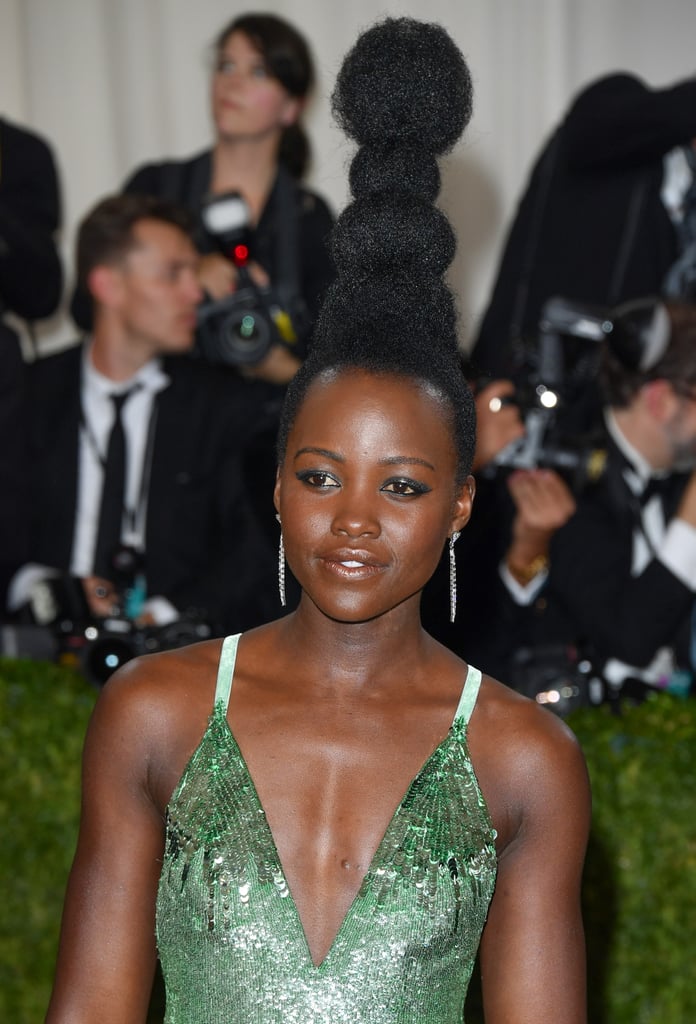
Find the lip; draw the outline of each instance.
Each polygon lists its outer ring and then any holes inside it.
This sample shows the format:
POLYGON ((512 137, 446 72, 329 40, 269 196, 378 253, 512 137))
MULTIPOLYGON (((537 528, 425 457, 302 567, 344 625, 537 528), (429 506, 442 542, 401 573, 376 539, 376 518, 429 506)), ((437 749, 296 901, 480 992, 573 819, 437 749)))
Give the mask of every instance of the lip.
POLYGON ((385 570, 386 565, 372 554, 364 550, 346 549, 340 549, 320 555, 320 560, 329 571, 346 579, 357 580, 369 578, 378 574, 385 570))

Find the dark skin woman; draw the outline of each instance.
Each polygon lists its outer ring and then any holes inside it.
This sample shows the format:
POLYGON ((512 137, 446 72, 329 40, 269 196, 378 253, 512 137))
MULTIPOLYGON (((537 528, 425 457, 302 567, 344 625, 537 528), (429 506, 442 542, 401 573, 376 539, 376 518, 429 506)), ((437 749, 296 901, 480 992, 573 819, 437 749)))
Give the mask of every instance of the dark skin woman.
MULTIPOLYGON (((401 271, 411 241, 389 248, 388 270, 356 273, 348 255, 377 203, 373 189, 366 211, 359 198, 336 234, 339 279, 326 303, 312 352, 291 384, 281 422, 274 504, 281 521, 287 562, 302 590, 297 610, 243 635, 229 663, 230 640, 217 640, 132 662, 106 684, 92 720, 86 742, 82 826, 67 897, 50 1023, 144 1021, 158 946, 167 988, 168 1021, 246 1024, 392 1024, 411 1021, 459 1024, 476 951, 480 949, 486 1024, 581 1024, 584 1020, 584 946, 579 891, 590 809, 585 764, 573 735, 558 718, 462 661, 422 630, 419 607, 422 589, 470 516, 475 488, 470 472, 475 443, 473 400, 458 363, 451 297, 434 276, 401 271)), ((424 117, 433 124, 460 106, 450 131, 438 127, 429 147, 438 152, 461 131, 470 77, 458 50, 440 27, 402 19, 382 23, 361 37, 340 75, 334 104, 345 123, 374 75, 408 95, 405 118, 418 106, 406 86, 414 77, 427 96, 444 95, 424 117)), ((444 220, 421 208, 423 219, 450 252, 444 220)), ((359 104, 352 125, 374 117, 359 104)), ((382 211, 396 217, 389 186, 382 211)), ((476 587, 461 566, 459 587, 476 587)))

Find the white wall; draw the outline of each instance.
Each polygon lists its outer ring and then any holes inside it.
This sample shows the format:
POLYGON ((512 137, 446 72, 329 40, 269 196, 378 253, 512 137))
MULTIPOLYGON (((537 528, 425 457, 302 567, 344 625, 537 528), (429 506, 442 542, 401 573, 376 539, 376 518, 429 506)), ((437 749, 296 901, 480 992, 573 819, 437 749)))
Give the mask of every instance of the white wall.
MULTIPOLYGON (((313 46, 319 73, 319 89, 308 120, 316 156, 311 182, 339 209, 346 200, 346 169, 350 151, 329 117, 328 98, 341 58, 360 30, 383 14, 409 14, 443 23, 469 60, 476 87, 475 115, 463 141, 443 169, 442 201, 459 231, 459 253, 451 276, 463 310, 463 338, 467 337, 485 302, 504 233, 536 150, 576 90, 599 73, 619 69, 635 71, 651 85, 662 85, 696 73, 696 3, 692 0, 487 0, 407 0, 377 3, 366 0, 278 0, 258 6, 289 18, 303 30, 313 46)), ((250 7, 220 0, 0 0, 0 112, 43 133, 53 143, 61 176, 64 205, 63 251, 70 272, 75 223, 96 199, 119 188, 126 174, 145 159, 189 154, 210 141, 207 107, 207 56, 209 43, 225 22, 250 7)), ((60 317, 44 329, 49 344, 60 344, 72 335, 72 327, 60 317)))

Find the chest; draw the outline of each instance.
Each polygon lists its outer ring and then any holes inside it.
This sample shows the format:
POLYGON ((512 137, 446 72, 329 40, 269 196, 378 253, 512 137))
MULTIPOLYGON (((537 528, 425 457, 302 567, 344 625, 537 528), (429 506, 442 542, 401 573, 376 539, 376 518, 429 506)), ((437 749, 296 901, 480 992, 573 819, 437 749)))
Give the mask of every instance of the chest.
MULTIPOLYGON (((285 806, 276 835, 269 807, 265 807, 240 749, 224 719, 213 722, 187 769, 169 808, 166 856, 161 885, 169 895, 180 886, 193 887, 185 899, 196 902, 210 929, 235 929, 237 917, 249 914, 249 902, 265 907, 269 899, 287 929, 300 935, 315 964, 322 963, 337 945, 350 940, 349 920, 356 912, 384 913, 385 907, 406 904, 428 931, 436 917, 453 942, 464 906, 484 907, 483 921, 495 873, 494 833, 469 760, 464 728, 457 723, 416 772, 405 791, 398 795, 390 817, 378 824, 371 803, 383 809, 378 778, 373 793, 365 792, 365 822, 354 807, 341 814, 340 799, 334 803, 330 786, 306 787, 317 803, 310 817, 307 807, 285 806), (361 838, 354 842, 340 823, 342 818, 357 824, 361 838), (283 824, 296 816, 302 828, 283 824), (350 855, 357 860, 351 872, 350 855), (336 881, 343 874, 345 885, 336 881)), ((339 782, 334 796, 347 796, 339 782)), ((271 809, 276 807, 275 795, 269 794, 271 809)))

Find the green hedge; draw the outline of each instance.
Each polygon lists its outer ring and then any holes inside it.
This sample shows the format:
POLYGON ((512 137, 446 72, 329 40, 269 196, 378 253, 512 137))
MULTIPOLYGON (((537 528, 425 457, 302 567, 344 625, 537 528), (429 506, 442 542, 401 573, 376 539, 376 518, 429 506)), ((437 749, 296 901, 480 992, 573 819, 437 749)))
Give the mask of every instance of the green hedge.
POLYGON ((0 902, 0 1020, 27 1023, 43 1021, 50 992, 65 885, 74 850, 79 812, 80 762, 83 737, 97 692, 77 674, 48 663, 0 659, 0 820, 3 824, 0 846, 0 876, 3 880, 3 896, 0 902))
MULTIPOLYGON (((661 695, 616 717, 605 708, 577 711, 569 720, 585 751, 593 784, 593 831, 586 865, 584 895, 589 967, 590 1024, 685 1024, 696 1019, 696 987, 693 964, 696 941, 696 701, 661 695)), ((50 992, 64 888, 74 848, 79 810, 79 767, 82 738, 97 692, 76 674, 49 664, 0 659, 0 819, 3 823, 0 865, 5 890, 0 905, 0 1021, 41 1022, 50 992)), ((469 1024, 481 1018, 476 990, 469 1003, 469 1024)), ((159 989, 150 1014, 153 1022, 162 1018, 159 989)))
POLYGON ((639 707, 625 707, 619 718, 604 707, 576 712, 569 720, 585 751, 593 788, 593 828, 585 869, 584 912, 588 951, 590 1024, 684 1024, 696 1020, 696 973, 693 966, 696 947, 696 700, 657 694, 639 707))

